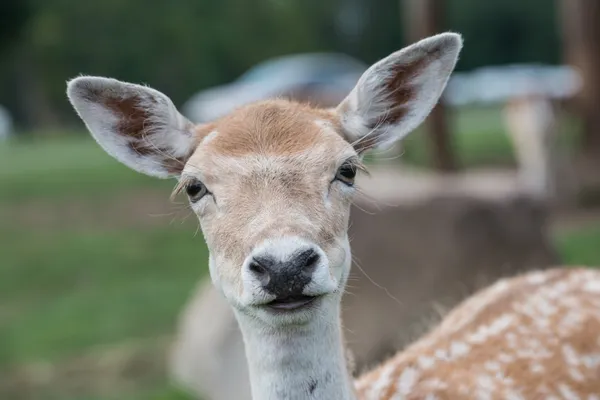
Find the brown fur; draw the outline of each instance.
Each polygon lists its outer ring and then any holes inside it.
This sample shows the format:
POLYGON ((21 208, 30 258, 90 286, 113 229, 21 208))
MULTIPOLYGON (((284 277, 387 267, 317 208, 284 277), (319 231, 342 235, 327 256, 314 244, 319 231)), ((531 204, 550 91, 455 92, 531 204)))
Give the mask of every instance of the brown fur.
MULTIPOLYGON (((388 112, 373 120, 368 122, 368 128, 373 129, 381 126, 398 124, 406 117, 408 110, 407 105, 414 101, 417 94, 417 89, 413 83, 414 79, 434 60, 440 57, 441 49, 437 48, 422 56, 415 59, 408 63, 399 63, 392 66, 388 73, 390 77, 383 82, 384 94, 386 100, 391 105, 388 112)), ((368 138, 370 148, 376 143, 377 135, 372 135, 376 137, 368 138)), ((382 76, 386 76, 385 72, 382 76)), ((366 144, 361 145, 366 146, 366 144)))
POLYGON ((318 143, 324 140, 323 130, 314 122, 320 119, 326 121, 339 132, 339 122, 335 114, 300 103, 279 99, 254 103, 241 108, 210 125, 201 129, 200 135, 205 136, 213 130, 219 132, 218 140, 211 141, 207 146, 210 150, 219 154, 239 157, 250 154, 256 154, 284 156, 298 153, 309 150, 318 143))
MULTIPOLYGON (((183 175, 183 182, 190 176, 201 179, 213 196, 220 212, 208 212, 201 217, 202 228, 209 247, 224 266, 218 270, 225 280, 240 285, 239 267, 252 249, 267 238, 291 235, 303 238, 322 247, 325 252, 338 250, 337 238, 345 237, 348 222, 350 197, 341 193, 340 185, 331 185, 341 164, 348 159, 357 160, 356 152, 342 136, 334 113, 313 108, 309 106, 284 100, 271 100, 246 106, 196 131, 200 144, 189 160, 183 175), (331 206, 325 204, 324 196, 327 191, 331 206), (211 132, 216 132, 214 137, 202 142, 211 132)), ((183 190, 185 182, 176 188, 175 192, 183 190)), ((206 207, 214 207, 212 199, 206 207)))
MULTIPOLYGON (((101 99, 105 107, 120 117, 117 128, 117 132, 124 136, 141 139, 148 128, 147 123, 151 116, 146 108, 140 107, 141 99, 136 96, 132 96, 125 98, 121 98, 104 94, 101 99)), ((148 100, 154 100, 149 97, 148 100)))
POLYGON ((143 99, 138 96, 133 95, 124 98, 108 93, 99 93, 93 90, 95 101, 101 101, 104 106, 118 116, 119 121, 115 128, 118 133, 131 139, 128 143, 129 148, 136 154, 142 156, 146 156, 155 154, 162 155, 161 163, 167 170, 170 174, 179 174, 183 169, 192 152, 182 157, 175 157, 170 153, 168 149, 159 147, 153 144, 151 138, 148 137, 153 130, 151 114, 144 102, 151 102, 156 103, 156 100, 150 96, 143 99))
POLYGON ((431 59, 436 57, 435 53, 418 59, 406 64, 399 63, 392 68, 390 78, 383 83, 385 94, 389 103, 395 105, 389 108, 389 112, 370 122, 369 128, 373 129, 378 126, 384 125, 397 124, 405 117, 408 110, 406 107, 416 96, 416 89, 413 85, 412 82, 417 75, 424 70, 431 61, 431 59))
POLYGON ((502 281, 477 293, 458 306, 429 334, 373 371, 363 376, 357 381, 358 397, 364 400, 390 400, 401 392, 402 374, 409 370, 414 372, 414 378, 403 382, 410 391, 404 399, 424 399, 428 395, 435 395, 437 399, 473 399, 477 398, 506 399, 511 394, 519 394, 522 399, 562 398, 564 390, 571 391, 581 398, 600 393, 600 300, 593 290, 586 291, 585 285, 590 281, 600 285, 600 272, 583 269, 556 269, 545 272, 532 273, 502 281), (503 330, 490 330, 488 335, 482 335, 483 329, 488 329, 503 316, 510 318, 503 330), (565 345, 577 355, 572 361, 565 354, 565 345), (597 357, 597 365, 583 363, 586 357, 597 357), (452 347, 465 345, 467 349, 453 354, 452 347), (434 362, 429 367, 422 362, 427 359, 434 362), (389 376, 384 376, 386 368, 392 368, 389 376), (383 383, 381 390, 374 390, 375 386, 383 383), (566 321, 575 321, 570 326, 566 321), (479 340, 474 339, 479 331, 479 340))

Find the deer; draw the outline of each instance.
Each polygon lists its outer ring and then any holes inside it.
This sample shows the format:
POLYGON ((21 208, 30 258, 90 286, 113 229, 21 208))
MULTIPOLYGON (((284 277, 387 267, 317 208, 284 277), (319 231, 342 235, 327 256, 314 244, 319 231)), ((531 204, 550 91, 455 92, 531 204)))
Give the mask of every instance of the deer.
POLYGON ((362 161, 364 153, 399 141, 421 124, 439 99, 456 64, 463 42, 460 34, 449 32, 425 38, 380 60, 366 70, 346 99, 333 109, 322 109, 284 99, 274 99, 248 104, 214 121, 197 125, 182 116, 167 96, 149 87, 102 77, 79 76, 67 82, 67 97, 99 145, 117 160, 136 171, 155 177, 177 179, 172 195, 185 194, 199 221, 209 252, 208 268, 211 281, 233 309, 243 337, 253 399, 452 399, 599 398, 600 386, 600 273, 588 268, 556 268, 501 280, 463 301, 428 334, 392 358, 353 380, 351 362, 345 350, 340 306, 351 264, 348 221, 356 174, 368 172, 362 161))

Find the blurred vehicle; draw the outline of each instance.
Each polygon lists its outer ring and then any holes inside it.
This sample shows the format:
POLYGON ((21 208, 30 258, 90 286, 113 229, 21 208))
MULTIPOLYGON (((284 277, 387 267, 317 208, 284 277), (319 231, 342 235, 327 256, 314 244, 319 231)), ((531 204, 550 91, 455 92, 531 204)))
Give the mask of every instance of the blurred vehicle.
POLYGON ((0 105, 0 140, 4 140, 8 138, 13 135, 13 124, 11 116, 7 109, 0 105))
POLYGON ((534 64, 512 64, 514 65, 484 67, 468 72, 455 72, 449 82, 444 95, 444 101, 453 106, 460 106, 475 103, 502 103, 512 98, 533 94, 555 99, 567 99, 573 96, 580 90, 582 83, 580 75, 575 69, 569 66, 553 66, 534 64))
POLYGON ((213 120, 228 113, 233 109, 251 102, 276 97, 285 97, 300 101, 307 101, 315 105, 323 107, 331 107, 337 105, 351 90, 366 68, 365 64, 347 55, 336 53, 308 53, 280 57, 268 60, 259 64, 252 68, 232 83, 204 90, 194 96, 183 105, 182 112, 194 122, 205 122, 213 120))

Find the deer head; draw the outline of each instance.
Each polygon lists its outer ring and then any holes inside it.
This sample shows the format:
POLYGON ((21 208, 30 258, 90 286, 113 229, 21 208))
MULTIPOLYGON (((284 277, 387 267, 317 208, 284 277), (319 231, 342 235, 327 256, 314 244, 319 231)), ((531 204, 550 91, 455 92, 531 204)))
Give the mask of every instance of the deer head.
POLYGON ((236 311, 274 325, 297 323, 315 318, 314 309, 338 306, 350 268, 351 260, 347 233, 350 204, 355 191, 354 180, 357 171, 362 170, 361 158, 365 151, 389 145, 403 138, 423 121, 439 99, 457 60, 463 42, 458 34, 446 33, 425 39, 379 61, 366 71, 350 94, 336 109, 323 110, 281 99, 247 105, 212 123, 196 125, 183 117, 166 95, 147 87, 99 77, 78 77, 68 82, 68 97, 94 138, 110 155, 136 171, 161 178, 173 177, 179 179, 175 191, 187 193, 192 208, 198 216, 210 253, 209 266, 213 282, 224 294, 236 311))

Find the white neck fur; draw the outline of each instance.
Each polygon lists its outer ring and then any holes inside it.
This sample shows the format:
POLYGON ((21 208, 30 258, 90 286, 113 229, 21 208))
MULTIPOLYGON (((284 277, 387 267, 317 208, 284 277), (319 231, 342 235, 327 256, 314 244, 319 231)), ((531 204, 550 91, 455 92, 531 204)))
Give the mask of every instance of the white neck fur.
POLYGON ((339 300, 329 298, 323 308, 324 314, 317 320, 303 326, 269 327, 263 322, 236 311, 236 315, 244 338, 247 359, 249 367, 253 400, 355 400, 353 385, 346 362, 341 329, 339 300))

